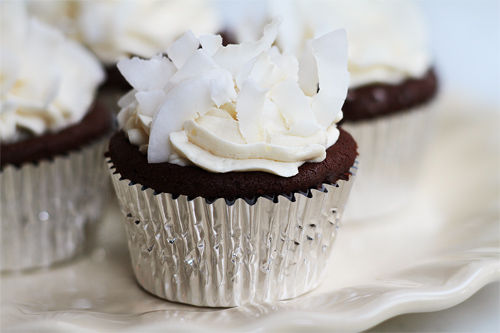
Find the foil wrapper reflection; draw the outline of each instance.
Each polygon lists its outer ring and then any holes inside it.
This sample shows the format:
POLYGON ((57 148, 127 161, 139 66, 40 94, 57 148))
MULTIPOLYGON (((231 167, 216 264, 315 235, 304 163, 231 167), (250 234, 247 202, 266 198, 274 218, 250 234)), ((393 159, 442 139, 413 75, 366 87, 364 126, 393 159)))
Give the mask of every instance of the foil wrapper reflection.
POLYGON ((104 139, 78 151, 72 152, 65 156, 59 156, 51 160, 44 160, 37 164, 25 164, 21 167, 7 166, 0 173, 0 234, 1 240, 0 251, 0 271, 11 271, 45 267, 71 258, 83 252, 85 248, 92 229, 101 215, 103 204, 108 193, 109 181, 103 156, 108 140, 104 139))
POLYGON ((235 306, 249 303, 289 299, 305 293, 317 287, 324 276, 345 204, 351 188, 357 167, 351 169, 352 175, 348 181, 341 180, 335 185, 324 185, 323 189, 273 198, 258 197, 254 199, 227 201, 221 198, 211 202, 201 197, 191 198, 182 195, 175 197, 167 193, 158 193, 122 178, 111 165, 110 172, 124 218, 131 259, 136 278, 142 287, 153 294, 168 300, 200 306, 220 307, 235 306))

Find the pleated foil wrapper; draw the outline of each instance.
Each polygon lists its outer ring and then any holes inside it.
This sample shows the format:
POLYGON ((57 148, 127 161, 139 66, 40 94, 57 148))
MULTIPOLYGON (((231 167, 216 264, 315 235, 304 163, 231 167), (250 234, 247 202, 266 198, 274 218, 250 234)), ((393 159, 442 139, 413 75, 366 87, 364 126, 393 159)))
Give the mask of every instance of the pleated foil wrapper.
POLYGON ((175 197, 167 193, 156 193, 151 189, 122 178, 109 161, 113 182, 125 220, 125 225, 132 264, 138 282, 144 289, 157 296, 172 301, 200 306, 217 307, 230 307, 250 303, 291 299, 314 289, 322 281, 337 233, 345 204, 353 182, 357 164, 351 169, 352 175, 348 181, 339 180, 335 185, 324 185, 322 189, 271 198, 263 197, 230 201, 220 198, 211 202, 201 197, 191 198, 182 195, 175 197))
POLYGON ((364 166, 357 175, 357 179, 347 206, 344 222, 367 220, 382 216, 398 210, 411 201, 415 194, 422 158, 431 138, 436 102, 412 110, 365 121, 344 123, 341 127, 352 135, 358 144, 359 161, 364 166))
POLYGON ((109 192, 109 180, 103 155, 107 146, 107 138, 74 152, 35 164, 25 164, 21 167, 7 166, 0 173, 0 240, 0 270, 4 272, 46 267, 73 258, 84 251, 94 228, 101 215, 101 211, 109 192))

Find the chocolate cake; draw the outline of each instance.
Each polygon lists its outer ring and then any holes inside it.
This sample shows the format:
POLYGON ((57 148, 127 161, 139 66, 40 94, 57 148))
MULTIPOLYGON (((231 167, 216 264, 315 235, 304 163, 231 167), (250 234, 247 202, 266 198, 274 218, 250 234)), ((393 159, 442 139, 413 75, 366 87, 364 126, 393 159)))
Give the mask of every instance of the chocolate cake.
POLYGON ((356 157, 356 144, 350 134, 340 128, 340 135, 338 141, 327 150, 327 158, 321 163, 306 163, 299 167, 299 173, 292 177, 281 177, 270 173, 253 171, 247 172, 212 173, 195 166, 181 166, 168 163, 148 164, 147 156, 138 151, 138 147, 131 144, 123 132, 117 132, 110 141, 108 156, 111 158, 113 165, 123 178, 129 179, 133 183, 138 183, 147 188, 153 188, 158 194, 162 192, 193 197, 201 196, 207 198, 215 198, 222 197, 230 200, 240 197, 250 198, 263 195, 272 196, 276 194, 287 194, 298 191, 306 192, 312 188, 320 188, 323 183, 333 184, 340 179, 345 180, 349 179, 349 170, 352 166, 356 157))
POLYGON ((10 144, 2 144, 0 148, 1 158, 1 168, 9 164, 14 165, 18 167, 25 163, 43 160, 50 159, 58 155, 62 155, 86 145, 109 132, 112 128, 113 122, 111 114, 99 104, 95 104, 86 116, 77 124, 70 126, 59 132, 46 134, 39 137, 34 137, 23 141, 10 144))
POLYGON ((343 107, 344 117, 342 122, 355 122, 379 117, 403 111, 411 110, 415 107, 426 104, 434 98, 438 89, 438 83, 435 70, 431 68, 422 78, 410 78, 397 85, 384 83, 374 83, 349 90, 346 100, 343 107))
POLYGON ((420 163, 428 141, 422 139, 432 132, 432 116, 436 107, 436 98, 438 91, 438 76, 435 69, 431 67, 423 76, 407 78, 398 84, 381 83, 377 82, 350 89, 343 107, 344 118, 341 123, 355 138, 359 146, 359 152, 363 167, 357 178, 357 184, 351 195, 345 220, 362 220, 392 212, 402 207, 411 200, 415 193, 416 183, 420 163), (392 182, 385 182, 389 177, 392 182), (425 130, 426 136, 421 136, 425 130))

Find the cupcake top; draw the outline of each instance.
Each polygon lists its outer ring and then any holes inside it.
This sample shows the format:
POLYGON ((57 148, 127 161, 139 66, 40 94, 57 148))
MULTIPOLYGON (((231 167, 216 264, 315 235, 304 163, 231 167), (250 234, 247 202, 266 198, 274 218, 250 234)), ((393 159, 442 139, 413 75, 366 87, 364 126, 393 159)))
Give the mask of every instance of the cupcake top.
POLYGON ((234 32, 239 42, 255 38, 267 17, 283 15, 283 27, 277 37, 277 44, 282 50, 292 52, 300 58, 307 40, 328 31, 342 27, 346 29, 349 43, 349 61, 348 68, 351 75, 350 87, 354 88, 374 83, 398 84, 409 78, 419 78, 425 75, 432 64, 424 21, 417 5, 411 1, 377 1, 353 0, 347 1, 267 1, 258 13, 242 14, 244 18, 232 23, 232 17, 228 18, 229 30, 234 32))
POLYGON ((66 39, 61 32, 27 15, 26 11, 20 2, 1 2, 0 39, 1 51, 0 74, 1 87, 0 104, 0 143, 18 142, 31 137, 59 131, 78 122, 86 115, 93 100, 95 91, 104 78, 104 73, 97 60, 90 52, 73 40, 66 39))
POLYGON ((319 162, 325 159, 327 148, 334 144, 340 134, 335 124, 342 119, 341 108, 347 93, 349 74, 347 70, 347 43, 345 31, 340 30, 326 34, 308 43, 309 55, 300 63, 292 54, 282 53, 273 46, 281 20, 278 16, 264 28, 263 36, 257 41, 222 46, 222 38, 217 35, 207 35, 197 38, 189 31, 167 49, 168 58, 160 54, 148 60, 124 59, 118 63, 118 68, 134 89, 122 98, 119 103, 122 110, 118 116, 119 126, 128 136, 129 140, 147 155, 149 163, 169 162, 180 165, 195 165, 209 171, 218 173, 234 171, 264 171, 287 177, 297 174, 299 166, 306 162, 319 162))
POLYGON ((83 0, 71 1, 40 1, 31 1, 30 7, 32 12, 46 21, 64 28, 67 33, 89 47, 105 65, 114 65, 118 60, 132 56, 139 56, 145 58, 149 58, 162 51, 189 28, 196 33, 216 33, 219 29, 219 20, 211 2, 203 1, 157 1, 146 0, 136 1, 114 0, 87 1, 83 0))

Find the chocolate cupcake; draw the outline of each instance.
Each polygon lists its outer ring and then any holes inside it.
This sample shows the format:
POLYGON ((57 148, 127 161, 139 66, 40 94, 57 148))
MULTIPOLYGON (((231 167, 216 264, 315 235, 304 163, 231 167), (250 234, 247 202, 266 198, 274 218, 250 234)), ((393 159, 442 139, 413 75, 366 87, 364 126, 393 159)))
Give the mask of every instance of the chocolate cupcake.
POLYGON ((361 2, 357 4, 345 5, 339 13, 345 13, 343 23, 348 31, 348 38, 350 45, 349 68, 351 79, 349 90, 343 109, 344 115, 342 126, 352 134, 359 146, 360 160, 364 167, 358 175, 356 186, 352 194, 346 220, 361 220, 390 213, 410 203, 415 193, 422 158, 432 131, 432 115, 436 107, 436 100, 438 89, 438 80, 431 56, 423 18, 416 4, 411 2, 399 3, 373 4, 361 2), (362 14, 356 15, 362 8, 372 16, 362 14))
POLYGON ((352 195, 347 220, 358 220, 389 213, 399 209, 410 202, 414 195, 422 158, 432 130, 432 115, 436 106, 436 97, 438 85, 435 70, 431 68, 420 77, 408 78, 398 84, 374 83, 350 89, 343 109, 345 117, 342 124, 356 139, 359 144, 360 159, 366 167, 358 176, 359 181, 352 195))
POLYGON ((431 115, 436 107, 437 76, 429 49, 424 21, 417 5, 411 1, 397 2, 379 2, 360 0, 356 1, 290 2, 267 2, 259 16, 255 12, 251 19, 240 19, 242 23, 226 28, 235 34, 238 41, 244 41, 259 32, 263 21, 269 16, 282 15, 284 20, 284 28, 278 36, 276 44, 281 50, 293 53, 301 59, 311 57, 307 40, 313 36, 321 36, 326 29, 346 28, 349 45, 348 69, 350 73, 349 91, 343 108, 344 116, 341 124, 355 139, 359 146, 360 160, 363 166, 350 199, 346 220, 369 218, 396 210, 410 201, 415 190, 419 167, 432 125, 431 115))
POLYGON ((111 114, 98 105, 93 105, 94 94, 99 83, 103 81, 104 74, 97 60, 85 49, 75 42, 67 39, 57 30, 29 17, 21 3, 2 3, 1 19, 2 73, 3 83, 1 101, 0 126, 1 161, 0 172, 0 229, 1 241, 0 270, 7 271, 45 267, 71 258, 83 251, 86 244, 87 231, 99 218, 107 186, 103 155, 107 135, 111 132, 112 122, 111 114))
POLYGON ((298 82, 300 73, 297 59, 273 47, 280 20, 276 19, 264 29, 264 35, 257 41, 223 47, 221 36, 208 35, 197 38, 189 31, 167 50, 168 57, 156 56, 149 60, 135 58, 119 62, 118 67, 134 89, 120 100, 121 111, 118 117, 121 131, 113 136, 108 151, 110 171, 124 217, 133 267, 138 282, 145 290, 168 300, 202 306, 235 306, 249 303, 293 298, 311 290, 321 282, 356 169, 356 143, 349 134, 336 126, 342 115, 340 108, 346 96, 348 84, 346 39, 343 31, 332 32, 312 42, 317 67, 315 79, 307 83, 322 88, 309 96, 298 82))

